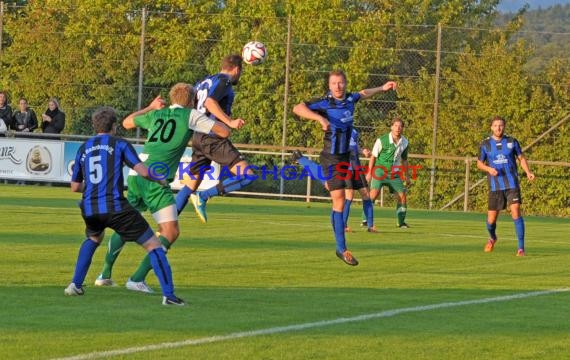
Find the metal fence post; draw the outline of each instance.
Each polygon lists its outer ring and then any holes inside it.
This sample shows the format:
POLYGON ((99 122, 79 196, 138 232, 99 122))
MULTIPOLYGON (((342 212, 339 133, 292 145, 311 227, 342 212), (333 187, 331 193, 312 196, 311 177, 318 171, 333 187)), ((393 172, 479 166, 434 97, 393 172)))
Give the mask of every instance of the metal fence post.
POLYGON ((0 58, 2 54, 2 49, 3 35, 2 37, 3 31, 3 27, 4 9, 4 2, 0 2, 0 58))
POLYGON ((465 178, 464 199, 464 212, 468 211, 469 192, 470 174, 470 162, 471 162, 469 157, 465 157, 465 178))
MULTIPOLYGON (((285 73, 284 95, 283 104, 282 136, 281 162, 281 166, 284 166, 285 162, 285 150, 287 134, 288 105, 289 85, 290 58, 291 46, 291 39, 292 35, 291 26, 291 15, 289 15, 287 25, 287 42, 286 46, 285 73)), ((280 177, 280 195, 284 194, 284 181, 283 177, 280 177)))
POLYGON ((312 180, 310 176, 308 176, 307 179, 306 197, 306 201, 307 203, 311 202, 311 188, 312 180))
POLYGON ((429 198, 429 209, 431 210, 433 206, 433 202, 435 182, 435 161, 437 142, 437 128, 438 118, 439 96, 439 89, 441 54, 441 43, 442 31, 441 24, 438 24, 437 29, 436 62, 435 87, 434 101, 433 120, 432 148, 431 167, 430 185, 429 198))
MULTIPOLYGON (((144 72, 144 63, 145 41, 146 19, 146 8, 143 8, 142 11, 141 28, 140 43, 139 66, 138 92, 137 105, 137 109, 141 109, 142 105, 144 72)), ((137 139, 140 138, 140 128, 137 127, 136 131, 136 135, 137 139)))

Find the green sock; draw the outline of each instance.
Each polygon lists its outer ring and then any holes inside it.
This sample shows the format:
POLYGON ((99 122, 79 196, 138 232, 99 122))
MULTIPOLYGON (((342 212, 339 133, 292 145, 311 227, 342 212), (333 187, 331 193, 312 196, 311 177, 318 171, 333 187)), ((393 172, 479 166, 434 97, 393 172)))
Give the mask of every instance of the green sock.
MULTIPOLYGON (((136 282, 140 282, 144 281, 148 273, 152 270, 152 266, 150 260, 149 254, 146 254, 134 274, 130 277, 131 281, 136 282)), ((165 249, 167 250, 170 248, 171 244, 164 236, 160 235, 159 239, 165 249)))
POLYGON ((407 209, 405 204, 402 204, 398 203, 396 208, 397 218, 397 225, 400 226, 404 223, 405 223, 405 220, 407 209))
POLYGON ((117 233, 113 233, 109 241, 108 246, 107 252, 105 258, 105 260, 101 274, 103 279, 110 279, 111 277, 112 269, 113 265, 120 253, 125 243, 122 239, 117 233))

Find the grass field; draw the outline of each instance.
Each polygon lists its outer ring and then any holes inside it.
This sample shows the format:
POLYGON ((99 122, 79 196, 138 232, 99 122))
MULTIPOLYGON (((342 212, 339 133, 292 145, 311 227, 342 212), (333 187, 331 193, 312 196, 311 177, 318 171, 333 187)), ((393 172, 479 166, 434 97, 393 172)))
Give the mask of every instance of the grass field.
MULTIPOLYGON (((508 215, 500 217, 498 225, 499 242, 491 255, 482 251, 487 238, 483 214, 472 214, 410 210, 408 216, 409 229, 395 229, 392 208, 375 211, 379 234, 370 234, 359 228, 359 208, 355 205, 350 225, 356 230, 346 238, 360 265, 351 268, 336 258, 329 220, 330 204, 218 197, 208 205, 209 224, 201 224, 190 207, 181 217, 182 234, 169 254, 178 295, 192 304, 184 308, 160 306, 161 296, 132 293, 123 287, 95 288, 92 284, 101 267, 107 241, 98 249, 86 281, 86 294, 82 297, 65 297, 62 290, 70 281, 84 228, 76 203, 78 195, 60 187, 0 185, 0 358, 5 359, 103 358, 124 359, 570 359, 570 285, 570 219, 527 217, 527 257, 517 259, 514 227, 508 215)), ((113 278, 122 285, 143 257, 143 249, 129 243, 116 263, 113 278)), ((156 278, 151 273, 148 284, 159 290, 156 278)))

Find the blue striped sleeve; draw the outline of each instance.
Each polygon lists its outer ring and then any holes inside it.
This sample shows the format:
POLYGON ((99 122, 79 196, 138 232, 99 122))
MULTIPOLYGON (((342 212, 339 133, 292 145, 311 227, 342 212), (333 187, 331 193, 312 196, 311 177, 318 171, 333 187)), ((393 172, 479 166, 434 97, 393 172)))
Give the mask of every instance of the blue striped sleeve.
POLYGON ((138 156, 138 155, 132 144, 124 140, 121 143, 123 149, 124 157, 125 162, 128 167, 133 168, 138 164, 142 162, 138 156))
POLYGON ((74 182, 83 182, 84 178, 82 169, 81 160, 82 155, 84 150, 84 145, 82 145, 78 150, 75 159, 72 170, 72 174, 71 181, 74 182))
POLYGON ((513 147, 514 153, 515 153, 517 157, 521 155, 522 155, 522 150, 518 141, 519 140, 513 139, 513 147))

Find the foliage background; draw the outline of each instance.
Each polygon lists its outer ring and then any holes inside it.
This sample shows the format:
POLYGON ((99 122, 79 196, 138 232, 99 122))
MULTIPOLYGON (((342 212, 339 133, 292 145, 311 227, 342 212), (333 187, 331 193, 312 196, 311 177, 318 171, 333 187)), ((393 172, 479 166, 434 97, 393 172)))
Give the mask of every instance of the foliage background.
MULTIPOLYGON (((507 118, 507 130, 525 146, 568 115, 570 96, 570 62, 567 51, 570 35, 563 26, 570 5, 545 11, 498 14, 496 0, 462 1, 433 0, 392 2, 381 0, 362 1, 278 0, 224 1, 127 1, 82 0, 5 1, 2 22, 2 47, 0 55, 0 88, 7 90, 14 106, 19 96, 26 96, 37 112, 43 111, 50 96, 57 96, 68 116, 66 134, 90 134, 89 114, 98 105, 109 105, 126 114, 147 103, 159 93, 166 97, 169 86, 178 81, 194 83, 206 74, 217 72, 221 56, 240 51, 242 45, 252 39, 262 40, 269 49, 268 61, 260 67, 246 67, 238 88, 234 115, 246 119, 250 125, 232 135, 234 143, 282 145, 315 148, 321 145, 322 132, 314 123, 295 118, 291 111, 294 104, 325 92, 325 76, 332 69, 341 68, 347 72, 351 90, 378 86, 391 79, 399 82, 399 92, 383 94, 359 106, 356 115, 364 146, 370 147, 377 136, 387 131, 386 122, 396 114, 405 120, 413 154, 431 154, 433 145, 434 111, 438 106, 436 155, 476 156, 479 142, 487 135, 491 116, 499 114, 507 118), (552 26, 533 32, 524 29, 529 19, 542 18, 552 26), (437 52, 438 24, 442 27, 441 51, 437 52), (436 71, 437 55, 442 59, 439 77, 436 71)), ((569 167, 536 166, 537 181, 531 186, 524 184, 523 193, 532 213, 568 216, 570 211, 569 167)), ((463 190, 464 165, 455 161, 436 162, 437 182, 434 203, 440 207, 463 190)), ((567 162, 570 156, 567 122, 528 150, 527 157, 535 160, 567 162)), ((417 181, 410 206, 426 207, 428 202, 429 169, 417 181)), ((473 190, 469 208, 484 210, 486 187, 481 185, 473 190)), ((256 157, 253 162, 278 163, 279 159, 256 157)), ((431 168, 430 160, 417 160, 426 170, 431 168)), ((275 188, 275 184, 258 184, 254 186, 275 188)))

